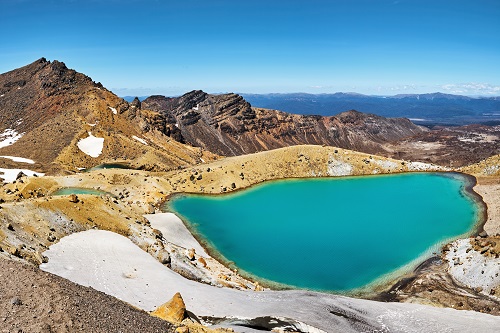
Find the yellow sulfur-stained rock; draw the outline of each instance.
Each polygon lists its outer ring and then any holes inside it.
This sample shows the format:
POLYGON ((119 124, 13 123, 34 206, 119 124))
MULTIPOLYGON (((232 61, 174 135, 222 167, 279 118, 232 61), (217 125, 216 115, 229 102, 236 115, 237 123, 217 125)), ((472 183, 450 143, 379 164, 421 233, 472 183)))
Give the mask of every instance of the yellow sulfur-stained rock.
POLYGON ((184 326, 179 326, 181 327, 176 328, 175 332, 178 333, 189 333, 190 331, 188 327, 184 326))
POLYGON ((158 307, 158 308, 151 313, 152 316, 158 317, 167 321, 174 324, 179 325, 186 316, 186 309, 185 304, 180 293, 176 293, 171 300, 158 307))

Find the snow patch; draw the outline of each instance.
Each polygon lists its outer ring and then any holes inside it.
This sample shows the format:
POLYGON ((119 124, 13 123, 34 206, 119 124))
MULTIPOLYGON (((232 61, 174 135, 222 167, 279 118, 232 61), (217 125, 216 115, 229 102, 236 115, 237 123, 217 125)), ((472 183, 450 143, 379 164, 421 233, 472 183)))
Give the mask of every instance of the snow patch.
POLYGON ((15 162, 17 162, 33 164, 36 163, 33 160, 25 158, 20 157, 8 156, 0 156, 2 158, 10 159, 15 162))
POLYGON ((136 136, 132 136, 132 138, 140 142, 145 145, 148 145, 148 143, 143 139, 136 136))
POLYGON ((4 97, 6 95, 3 94, 1 95, 0 96, 0 97, 4 97))
POLYGON ((18 133, 15 129, 11 129, 9 128, 4 130, 4 132, 0 134, 0 148, 1 148, 12 145, 13 144, 21 138, 24 134, 25 133, 18 133))
POLYGON ((102 152, 104 142, 104 138, 100 138, 93 136, 91 132, 88 132, 89 137, 82 139, 80 139, 77 144, 78 148, 84 153, 90 156, 95 158, 99 156, 102 152))
POLYGON ((483 293, 489 294, 491 289, 493 289, 500 285, 500 277, 498 273, 500 272, 500 258, 489 258, 481 254, 477 251, 473 249, 469 239, 461 239, 454 241, 446 255, 449 267, 448 269, 453 278, 463 284, 471 288, 475 288, 479 287, 483 288, 483 293))
POLYGON ((116 115, 118 113, 116 109, 112 107, 109 107, 109 108, 112 112, 112 113, 116 115))
POLYGON ((200 110, 199 109, 199 104, 197 104, 196 107, 191 108, 196 111, 200 110))
POLYGON ((36 174, 38 176, 44 176, 44 173, 40 173, 32 171, 33 170, 23 169, 10 169, 0 168, 0 177, 4 179, 5 182, 12 182, 17 179, 16 178, 20 171, 21 172, 22 172, 28 176, 32 176, 36 174))
POLYGON ((151 223, 152 227, 161 231, 166 241, 186 249, 194 248, 197 254, 206 258, 209 256, 204 249, 188 230, 180 218, 173 213, 159 213, 155 214, 148 214, 143 216, 151 223))
POLYGON ((498 140, 498 136, 484 133, 468 133, 466 134, 458 137, 458 140, 462 142, 468 142, 475 143, 486 142, 490 143, 498 140))

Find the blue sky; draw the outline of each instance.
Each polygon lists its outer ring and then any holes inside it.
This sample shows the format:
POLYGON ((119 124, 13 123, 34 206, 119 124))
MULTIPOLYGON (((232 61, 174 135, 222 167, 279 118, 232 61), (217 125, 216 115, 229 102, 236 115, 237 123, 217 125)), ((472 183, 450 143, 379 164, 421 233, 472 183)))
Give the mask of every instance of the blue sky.
POLYGON ((444 92, 471 95, 500 95, 500 1, 496 0, 286 0, 255 0, 251 1, 223 0, 122 0, 0 0, 0 72, 5 72, 27 64, 41 57, 65 62, 67 66, 88 75, 119 95, 146 95, 153 94, 178 95, 193 89, 202 89, 208 92, 239 92, 256 93, 289 92, 331 93, 339 91, 387 95, 402 93, 444 92))

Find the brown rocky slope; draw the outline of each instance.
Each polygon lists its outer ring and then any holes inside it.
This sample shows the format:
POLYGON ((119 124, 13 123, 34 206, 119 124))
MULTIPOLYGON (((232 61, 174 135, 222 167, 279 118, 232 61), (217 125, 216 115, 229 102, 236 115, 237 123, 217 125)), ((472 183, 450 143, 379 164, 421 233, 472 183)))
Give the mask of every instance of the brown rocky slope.
POLYGON ((455 127, 435 127, 430 130, 405 139, 387 144, 384 148, 388 151, 393 158, 402 159, 418 160, 423 162, 434 163, 451 167, 461 167, 477 163, 492 156, 500 154, 500 126, 470 125, 455 127))
MULTIPOLYGON (((142 112, 133 104, 129 104, 86 76, 66 67, 64 63, 56 61, 51 62, 42 58, 28 65, 0 75, 0 135, 14 132, 21 136, 16 143, 0 148, 0 155, 24 157, 34 160, 35 164, 29 168, 36 171, 55 172, 65 170, 74 171, 78 168, 90 167, 101 163, 119 160, 128 162, 143 169, 159 168, 163 170, 199 163, 201 157, 210 160, 214 156, 209 154, 204 156, 200 149, 184 145, 165 136, 161 131, 149 130, 146 136, 143 118, 149 119, 150 115, 147 111, 142 112), (92 157, 86 154, 77 147, 78 140, 88 137, 89 133, 104 140, 102 152, 98 157, 92 157)), ((1 158, 1 163, 11 167, 12 162, 1 158)))

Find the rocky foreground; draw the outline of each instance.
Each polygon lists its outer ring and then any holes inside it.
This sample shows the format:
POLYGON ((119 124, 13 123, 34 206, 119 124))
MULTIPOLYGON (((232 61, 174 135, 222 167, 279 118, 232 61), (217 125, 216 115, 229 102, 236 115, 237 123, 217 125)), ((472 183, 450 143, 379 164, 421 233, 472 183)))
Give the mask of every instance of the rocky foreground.
POLYGON ((88 287, 84 287, 68 280, 49 273, 44 272, 33 266, 0 256, 0 332, 41 332, 45 333, 58 332, 174 332, 176 327, 163 320, 156 318, 113 297, 88 287))
POLYGON ((150 310, 160 306, 164 301, 164 295, 173 295, 178 291, 183 297, 187 308, 202 320, 233 328, 240 332, 249 332, 248 327, 263 331, 322 332, 399 332, 405 329, 409 332, 470 332, 472 326, 482 332, 494 332, 495 325, 500 322, 500 318, 485 314, 468 311, 460 311, 413 304, 391 303, 383 303, 323 293, 302 290, 270 291, 237 290, 233 288, 220 288, 187 280, 163 266, 133 244, 129 239, 111 232, 99 230, 90 230, 65 237, 48 251, 49 262, 40 267, 83 285, 89 285, 143 309, 150 310))

